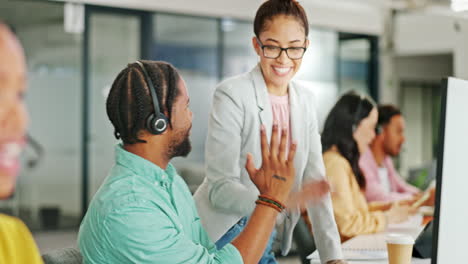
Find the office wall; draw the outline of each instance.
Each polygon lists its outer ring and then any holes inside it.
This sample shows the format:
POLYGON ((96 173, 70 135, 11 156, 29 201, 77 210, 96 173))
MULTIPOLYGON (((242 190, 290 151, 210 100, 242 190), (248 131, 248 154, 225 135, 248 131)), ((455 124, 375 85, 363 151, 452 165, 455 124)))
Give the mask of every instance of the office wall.
MULTIPOLYGON (((386 7, 385 1, 339 0, 328 1, 316 0, 309 0, 300 2, 307 11, 309 15, 309 21, 312 26, 320 27, 337 30, 338 31, 379 35, 383 33, 383 20, 380 18, 386 7)), ((252 20, 256 10, 264 0, 239 0, 235 1, 213 0, 200 0, 196 1, 174 0, 155 1, 139 0, 76 0, 72 2, 136 9, 162 11, 184 14, 189 14, 216 17, 228 17, 252 20)), ((65 2, 65 0, 54 0, 56 1, 65 2)))
POLYGON ((434 81, 438 82, 441 78, 452 75, 454 72, 453 58, 452 53, 448 53, 444 54, 423 55, 407 56, 397 56, 394 58, 395 68, 395 74, 399 80, 415 80, 434 81))
MULTIPOLYGON (((28 88, 26 100, 31 118, 29 132, 42 146, 44 151, 36 168, 31 169, 24 165, 18 181, 17 190, 14 198, 17 202, 17 206, 24 212, 28 223, 34 228, 39 227, 39 210, 43 207, 58 207, 63 215, 70 215, 75 216, 80 214, 81 180, 81 116, 82 112, 81 89, 81 50, 82 36, 65 33, 61 20, 47 20, 41 23, 27 24, 25 20, 23 25, 15 27, 16 31, 25 49, 28 67, 28 88)), ((59 5, 47 7, 62 9, 59 5)), ((27 160, 34 155, 28 154, 27 160)))
POLYGON ((468 18, 462 13, 457 13, 453 12, 447 7, 434 7, 412 12, 403 12, 396 15, 394 29, 395 29, 394 38, 394 51, 396 56, 434 55, 441 54, 452 54, 454 58, 453 64, 454 76, 460 78, 468 79, 468 52, 466 48, 466 44, 468 39, 468 18))
POLYGON ((437 137, 438 122, 437 108, 440 107, 438 103, 441 79, 445 77, 453 75, 453 59, 451 54, 439 54, 441 55, 413 56, 399 56, 394 58, 395 76, 396 84, 398 88, 397 103, 401 108, 406 120, 406 142, 399 158, 400 164, 400 173, 406 177, 410 169, 424 166, 430 163, 436 154, 434 151, 434 137, 437 137), (435 131, 433 127, 437 127, 435 131))
POLYGON ((89 73, 89 112, 88 117, 89 131, 87 131, 89 152, 88 158, 89 164, 89 182, 88 197, 92 198, 108 174, 111 167, 114 163, 114 148, 118 141, 114 138, 114 129, 108 118, 106 110, 106 101, 109 90, 117 75, 122 69, 126 67, 127 63, 135 61, 140 58, 140 25, 138 17, 121 15, 106 13, 96 13, 90 17, 90 65, 88 65, 89 73))
POLYGON ((400 157, 400 172, 406 177, 410 168, 423 166, 430 162, 434 155, 434 138, 438 136, 434 127, 438 125, 438 117, 434 111, 439 107, 437 91, 441 78, 449 76, 467 76, 468 70, 468 62, 466 50, 466 44, 468 39, 467 20, 460 14, 452 12, 448 7, 435 6, 406 12, 397 12, 392 29, 388 34, 393 35, 393 41, 383 44, 389 49, 385 50, 389 55, 386 62, 387 67, 383 70, 387 73, 381 89, 384 89, 382 101, 394 103, 402 107, 407 120, 407 142, 400 157))
POLYGON ((433 108, 439 105, 434 105, 434 99, 433 97, 437 95, 437 91, 433 91, 433 86, 422 86, 417 83, 412 84, 410 83, 404 86, 401 92, 400 106, 405 118, 406 124, 405 133, 406 141, 398 158, 400 174, 405 178, 408 176, 410 169, 414 169, 426 166, 430 164, 434 158, 433 145, 433 128, 438 122, 434 119, 433 108))
POLYGON ((454 76, 458 78, 462 78, 463 79, 468 80, 468 50, 467 46, 468 42, 468 18, 466 19, 461 19, 457 20, 456 25, 457 33, 455 39, 454 65, 454 76))
POLYGON ((219 77, 221 68, 219 64, 218 40, 221 36, 218 33, 218 22, 216 19, 203 17, 191 17, 179 15, 167 14, 157 14, 153 16, 154 38, 155 42, 153 46, 153 55, 152 59, 168 61, 178 68, 186 83, 190 98, 190 107, 193 113, 193 122, 191 134, 192 146, 192 151, 187 158, 182 160, 177 159, 176 163, 185 163, 187 160, 194 163, 204 164, 204 144, 206 136, 209 112, 211 105, 211 99, 219 77))
POLYGON ((455 41, 455 34, 453 24, 454 21, 453 14, 447 7, 433 7, 429 8, 422 8, 410 11, 399 11, 394 14, 387 13, 385 17, 385 31, 381 39, 381 82, 380 93, 382 102, 399 104, 401 93, 399 83, 400 82, 398 74, 402 73, 408 75, 405 77, 428 78, 432 78, 430 74, 425 74, 425 70, 433 66, 426 66, 425 61, 432 65, 431 58, 437 59, 437 57, 430 57, 445 54, 453 54, 453 48, 455 41), (411 63, 412 67, 408 67, 411 63), (421 56, 417 58, 414 56, 421 56))
POLYGON ((455 33, 454 24, 455 18, 448 13, 441 13, 441 11, 428 10, 424 11, 402 12, 397 14, 395 18, 394 33, 395 53, 400 56, 405 55, 425 55, 445 53, 449 53, 453 52, 455 41, 455 33))
POLYGON ((315 100, 310 103, 315 105, 317 110, 318 120, 320 129, 322 128, 329 111, 334 104, 339 93, 338 88, 337 71, 338 67, 336 58, 338 51, 338 36, 337 32, 326 30, 318 30, 312 27, 309 35, 310 45, 304 56, 302 64, 298 73, 296 74, 295 79, 303 81, 306 86, 310 87, 314 92, 315 100))

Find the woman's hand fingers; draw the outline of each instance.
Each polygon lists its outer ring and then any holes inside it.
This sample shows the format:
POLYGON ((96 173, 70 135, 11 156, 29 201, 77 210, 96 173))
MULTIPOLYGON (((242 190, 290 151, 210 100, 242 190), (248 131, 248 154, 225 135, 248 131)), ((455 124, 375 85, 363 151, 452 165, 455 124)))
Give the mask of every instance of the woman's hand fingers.
POLYGON ((251 153, 248 153, 247 156, 245 167, 252 181, 254 179, 258 170, 256 169, 253 161, 253 157, 251 153))
POLYGON ((285 163, 286 161, 286 148, 288 137, 288 132, 286 128, 283 128, 281 134, 281 138, 279 148, 279 155, 278 159, 281 163, 285 163))
POLYGON ((261 143, 262 161, 262 167, 269 166, 270 157, 270 153, 269 146, 267 138, 265 126, 263 125, 261 125, 261 129, 260 133, 261 139, 261 143))
POLYGON ((293 141, 293 142, 290 147, 288 155, 288 157, 287 161, 288 165, 293 166, 294 158, 296 153, 297 147, 297 142, 293 141))
POLYGON ((277 161, 278 159, 279 140, 279 136, 278 125, 276 124, 274 124, 272 129, 272 133, 270 142, 270 161, 273 162, 277 161))

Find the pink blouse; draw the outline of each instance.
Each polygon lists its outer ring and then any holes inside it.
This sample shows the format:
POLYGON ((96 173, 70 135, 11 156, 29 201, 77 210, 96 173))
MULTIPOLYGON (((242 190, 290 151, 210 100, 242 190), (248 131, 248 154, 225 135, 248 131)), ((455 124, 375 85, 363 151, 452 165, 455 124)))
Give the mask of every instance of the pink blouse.
POLYGON ((291 141, 290 116, 289 95, 287 94, 283 96, 278 96, 270 94, 269 95, 270 101, 272 108, 273 119, 273 123, 277 123, 280 129, 284 128, 282 127, 287 127, 288 134, 287 143, 286 148, 287 146, 287 150, 289 149, 291 142, 291 141))

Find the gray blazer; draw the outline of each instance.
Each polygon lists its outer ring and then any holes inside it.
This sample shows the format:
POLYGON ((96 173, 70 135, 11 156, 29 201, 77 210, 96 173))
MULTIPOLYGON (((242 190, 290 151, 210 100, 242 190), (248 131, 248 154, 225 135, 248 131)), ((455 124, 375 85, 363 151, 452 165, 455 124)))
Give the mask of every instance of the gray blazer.
MULTIPOLYGON (((252 153, 257 167, 261 166, 260 125, 264 123, 269 139, 273 120, 272 111, 266 86, 259 65, 250 72, 231 78, 218 85, 214 94, 212 109, 209 121, 205 155, 206 177, 194 196, 198 211, 203 225, 212 240, 216 241, 234 225, 239 219, 252 213, 259 192, 244 168, 247 153, 252 153)), ((298 141, 297 150, 294 163, 296 171, 296 179, 294 190, 298 190, 303 182, 314 180, 320 180, 325 178, 325 170, 322 157, 321 145, 313 96, 311 90, 292 80, 289 85, 290 117, 292 139, 298 141)), ((315 240, 322 262, 335 259, 342 259, 340 239, 334 217, 331 199, 328 194, 321 202, 308 206, 308 211, 313 227, 315 240)), ((300 216, 296 209, 284 216, 284 223, 278 233, 282 238, 281 246, 283 255, 287 254, 290 248, 293 230, 300 216)))

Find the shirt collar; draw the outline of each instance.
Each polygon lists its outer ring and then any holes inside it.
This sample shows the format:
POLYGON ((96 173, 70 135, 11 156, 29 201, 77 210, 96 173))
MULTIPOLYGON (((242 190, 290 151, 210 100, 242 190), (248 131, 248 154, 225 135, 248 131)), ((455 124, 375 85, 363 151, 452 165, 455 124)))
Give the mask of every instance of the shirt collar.
POLYGON ((263 76, 260 64, 257 64, 252 70, 251 72, 254 85, 257 103, 258 107, 263 110, 265 107, 269 107, 269 101, 268 92, 265 81, 263 77, 263 76))
POLYGON ((122 144, 118 144, 115 148, 115 153, 116 163, 122 166, 127 168, 132 171, 137 175, 148 178, 149 180, 161 182, 172 182, 173 178, 176 173, 175 169, 171 163, 168 164, 166 170, 164 170, 155 164, 139 156, 125 150, 122 144))

